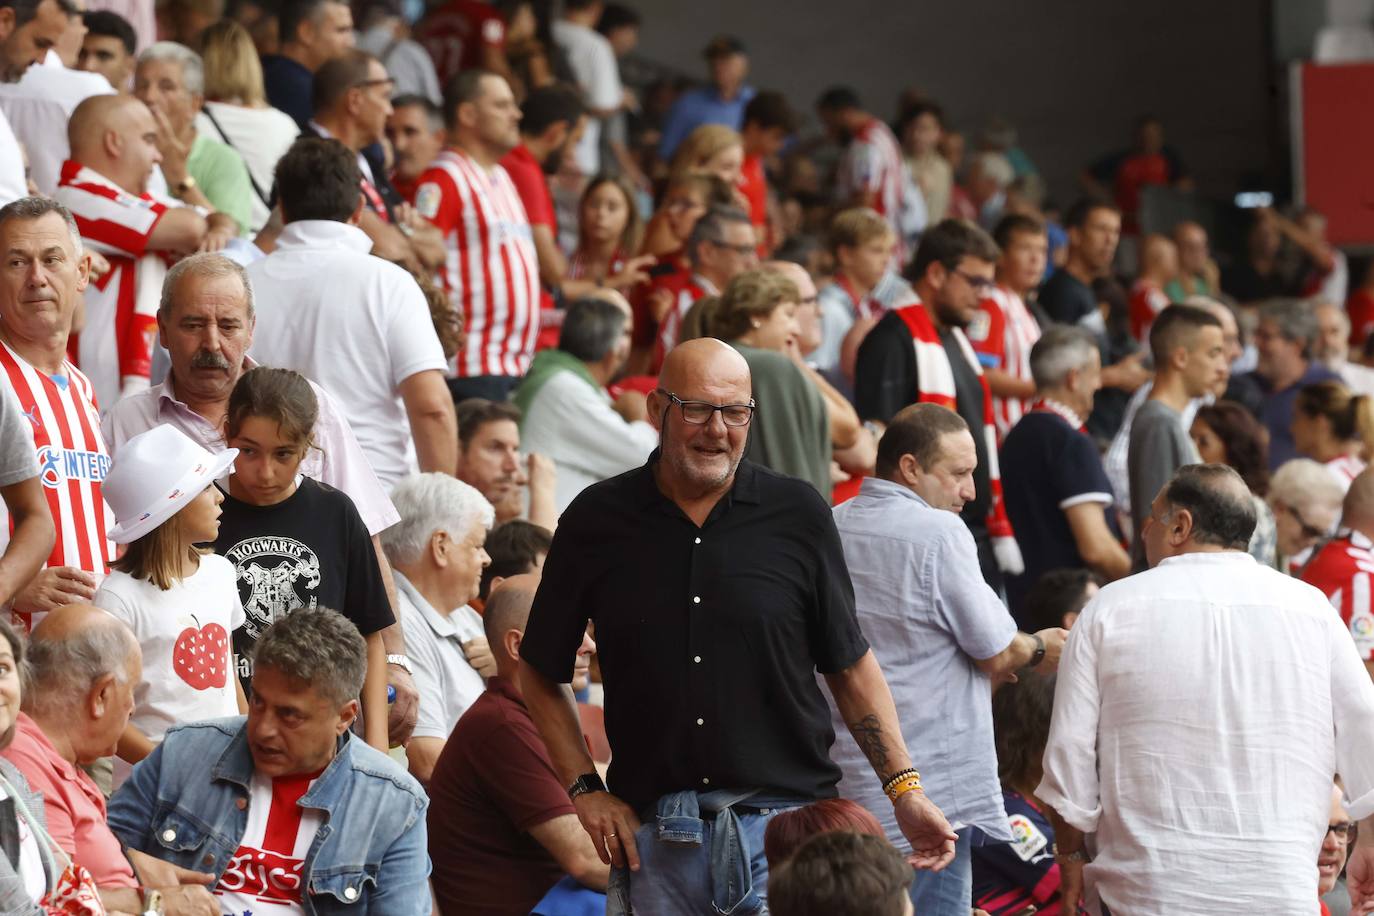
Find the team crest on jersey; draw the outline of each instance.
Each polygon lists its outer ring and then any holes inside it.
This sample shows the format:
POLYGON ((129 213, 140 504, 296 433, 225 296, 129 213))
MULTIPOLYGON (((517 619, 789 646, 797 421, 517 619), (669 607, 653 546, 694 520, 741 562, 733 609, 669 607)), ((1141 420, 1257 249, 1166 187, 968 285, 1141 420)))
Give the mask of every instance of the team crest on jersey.
POLYGON ((1008 817, 1009 827, 1013 837, 1013 848, 1019 858, 1026 862, 1031 862, 1048 846, 1048 840, 1044 833, 1027 817, 1021 814, 1013 814, 1008 817))
POLYGON ((40 468, 39 478, 44 486, 54 490, 69 481, 86 481, 98 483, 104 480, 111 465, 111 458, 98 452, 59 448, 45 445, 37 449, 37 457, 40 468))
POLYGON ((299 608, 316 608, 322 576, 318 557, 307 545, 288 537, 262 536, 242 541, 226 552, 225 557, 236 567, 241 601, 245 612, 244 628, 249 638, 256 639, 276 620, 299 608))
POLYGON ((974 316, 965 329, 966 336, 972 341, 985 341, 988 337, 990 330, 990 317, 987 312, 979 310, 974 316))
POLYGON ((1366 638, 1374 636, 1374 619, 1362 616, 1352 618, 1351 629, 1353 635, 1360 638, 1366 638))
POLYGON ((437 215, 442 196, 442 192, 438 185, 432 182, 428 182, 420 186, 416 193, 415 208, 419 214, 427 219, 434 219, 437 215))

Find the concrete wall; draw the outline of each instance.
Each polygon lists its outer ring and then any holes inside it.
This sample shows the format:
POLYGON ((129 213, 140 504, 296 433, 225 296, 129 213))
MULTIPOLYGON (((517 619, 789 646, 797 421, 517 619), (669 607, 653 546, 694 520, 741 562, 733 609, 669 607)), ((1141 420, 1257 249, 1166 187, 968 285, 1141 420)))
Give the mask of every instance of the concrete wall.
POLYGON ((1266 0, 1033 0, 907 0, 810 0, 629 0, 645 15, 640 52, 692 73, 704 72, 698 52, 716 31, 733 31, 750 46, 754 85, 782 90, 806 109, 828 84, 853 84, 873 112, 891 118, 901 89, 916 85, 940 101, 960 128, 976 130, 991 115, 1005 115, 1019 127, 1021 142, 1050 182, 1052 196, 1066 203, 1076 192, 1076 171, 1092 157, 1128 143, 1134 117, 1149 110, 1164 118, 1170 139, 1193 169, 1201 190, 1227 196, 1245 176, 1278 172, 1279 124, 1272 113, 1270 5, 1266 0))

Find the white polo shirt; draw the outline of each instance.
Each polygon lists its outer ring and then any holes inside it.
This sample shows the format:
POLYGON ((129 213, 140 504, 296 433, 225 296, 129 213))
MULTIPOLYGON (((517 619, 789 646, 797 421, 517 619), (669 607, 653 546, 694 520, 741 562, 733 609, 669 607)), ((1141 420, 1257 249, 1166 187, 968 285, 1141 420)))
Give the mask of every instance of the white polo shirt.
POLYGON ((465 605, 446 615, 437 612, 399 570, 394 570, 401 624, 406 635, 406 649, 413 669, 413 678, 420 697, 418 717, 413 737, 436 738, 446 741, 460 717, 485 690, 484 678, 467 662, 462 643, 484 635, 482 619, 473 609, 465 605))
POLYGON ((71 114, 80 103, 91 96, 113 94, 114 90, 105 78, 99 74, 65 68, 55 53, 50 52, 45 62, 30 66, 19 81, 0 85, 0 106, 15 135, 27 150, 34 184, 42 194, 53 196, 59 183, 62 164, 69 157, 68 122, 71 114))
POLYGON ((254 290, 257 319, 250 355, 264 365, 294 369, 319 384, 343 405, 357 439, 384 488, 419 469, 408 418, 399 391, 400 384, 414 374, 429 370, 445 371, 447 364, 424 296, 416 282, 403 268, 370 254, 371 240, 358 227, 330 220, 303 220, 287 224, 273 253, 246 268, 254 290))

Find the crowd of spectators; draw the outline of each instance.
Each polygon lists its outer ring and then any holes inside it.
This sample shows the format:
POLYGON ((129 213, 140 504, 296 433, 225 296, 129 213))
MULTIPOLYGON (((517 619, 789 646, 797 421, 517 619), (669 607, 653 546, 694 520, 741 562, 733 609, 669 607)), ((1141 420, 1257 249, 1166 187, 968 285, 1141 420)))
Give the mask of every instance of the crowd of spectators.
POLYGON ((1342 879, 1354 914, 1374 909, 1374 277, 1328 240, 1325 217, 1312 209, 1252 209, 1239 250, 1214 249, 1209 219, 1160 224, 1157 195, 1195 196, 1182 138, 1141 116, 1131 145, 1084 165, 1076 187, 1049 187, 1005 118, 976 127, 914 88, 892 108, 839 83, 802 105, 750 70, 750 36, 719 34, 701 50, 702 73, 679 75, 634 53, 652 18, 600 0, 0 0, 0 602, 0 913, 225 914, 882 914, 1323 912, 1342 879))

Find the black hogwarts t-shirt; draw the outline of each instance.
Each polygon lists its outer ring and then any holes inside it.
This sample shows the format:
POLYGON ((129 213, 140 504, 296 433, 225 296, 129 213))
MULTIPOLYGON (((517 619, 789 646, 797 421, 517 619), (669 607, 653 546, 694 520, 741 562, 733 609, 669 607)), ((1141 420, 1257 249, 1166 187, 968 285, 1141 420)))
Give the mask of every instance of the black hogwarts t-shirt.
POLYGON ((309 478, 302 478, 294 495, 272 506, 254 506, 226 494, 214 550, 233 564, 246 621, 233 635, 233 648, 238 657, 238 673, 246 693, 250 686, 253 653, 258 636, 274 621, 300 608, 326 607, 343 613, 365 637, 394 622, 368 531, 351 500, 341 492, 309 478))

